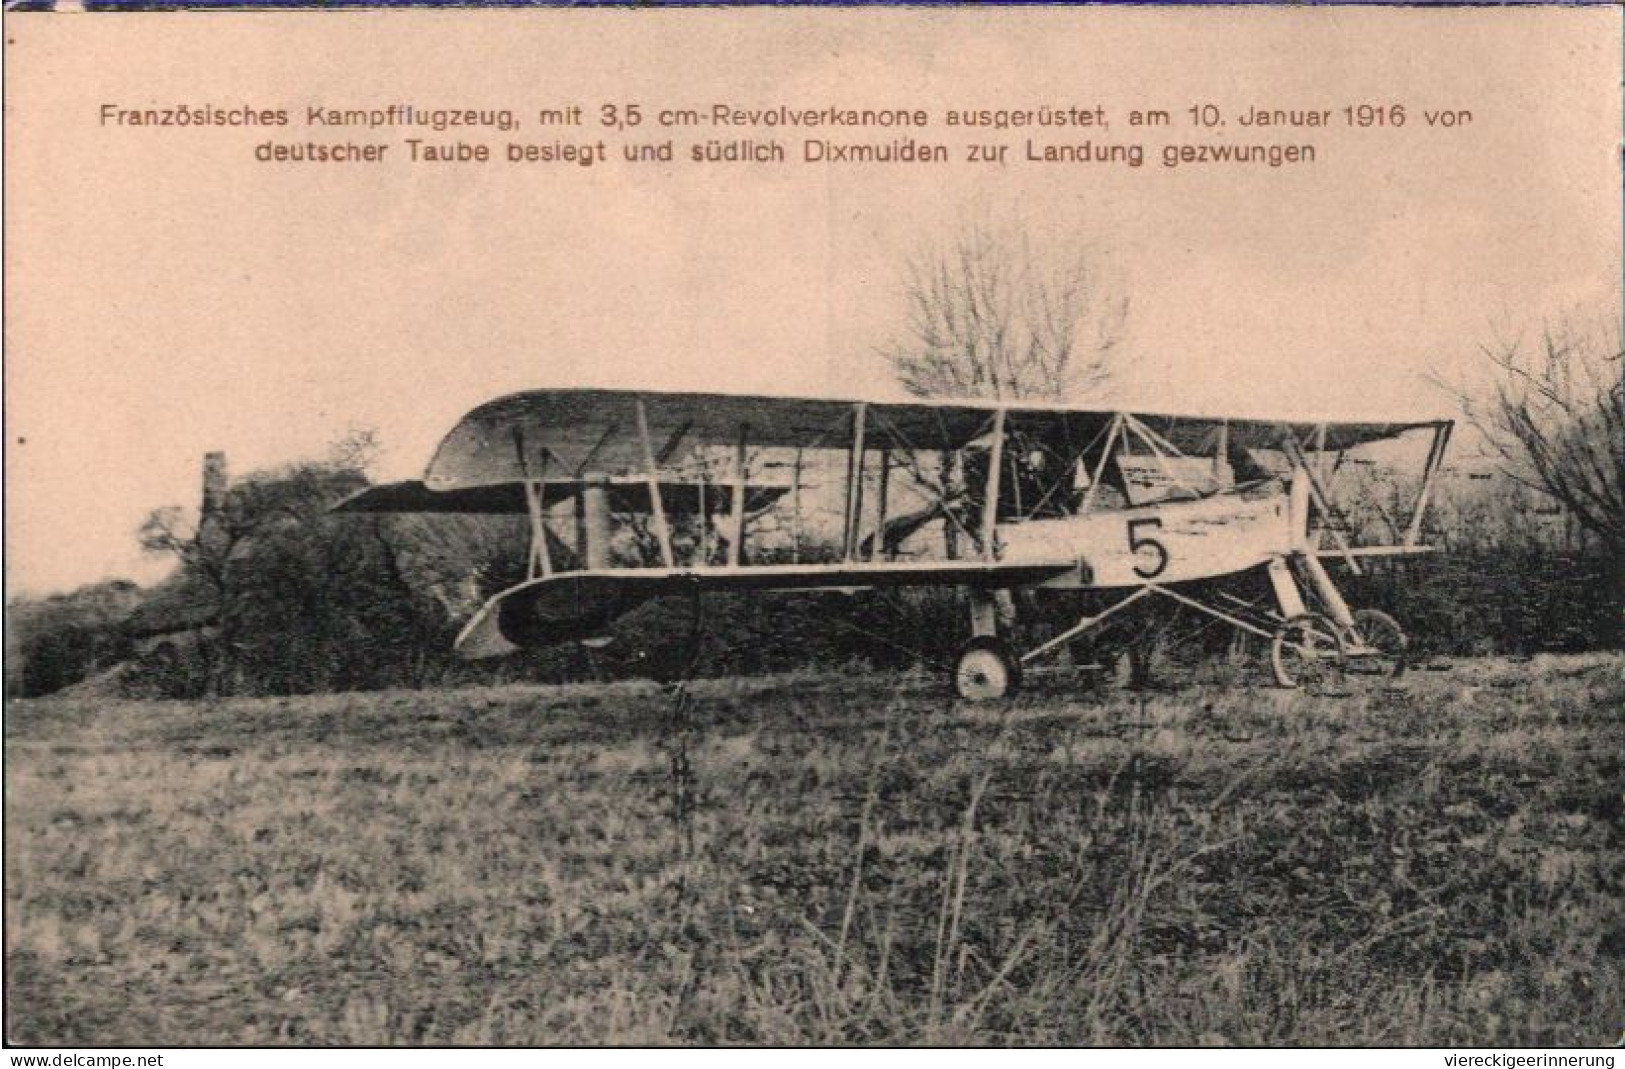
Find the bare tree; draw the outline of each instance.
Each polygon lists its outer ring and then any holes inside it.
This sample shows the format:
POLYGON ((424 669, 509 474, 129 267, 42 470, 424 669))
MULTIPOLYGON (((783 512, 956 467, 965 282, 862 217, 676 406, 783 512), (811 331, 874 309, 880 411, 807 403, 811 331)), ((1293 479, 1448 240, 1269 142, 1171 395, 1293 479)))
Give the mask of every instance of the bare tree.
POLYGON ((1611 333, 1582 331, 1570 324, 1544 330, 1534 346, 1517 339, 1487 345, 1480 349, 1492 375, 1486 390, 1451 389, 1466 418, 1483 436, 1507 477, 1560 505, 1584 531, 1597 538, 1614 560, 1625 558, 1625 352, 1616 326, 1611 333))
MULTIPOLYGON (((175 577, 165 584, 176 603, 184 606, 173 620, 166 620, 166 628, 214 628, 213 637, 199 647, 204 659, 198 676, 185 681, 185 693, 195 684, 208 693, 221 693, 228 669, 223 653, 232 649, 241 591, 235 563, 241 552, 274 517, 269 513, 249 506, 243 494, 226 494, 223 485, 221 496, 214 498, 206 491, 203 509, 194 517, 178 506, 161 507, 150 512, 138 531, 139 544, 146 554, 173 557, 180 567, 175 577)), ((165 694, 176 681, 171 680, 162 685, 165 694)))
POLYGON ((966 225, 955 239, 917 254, 906 264, 907 333, 883 348, 905 388, 917 396, 1057 400, 1082 397, 1109 378, 1123 335, 1129 302, 1114 293, 1096 256, 1082 249, 1047 256, 1035 248, 1026 228, 978 220, 966 225))
MULTIPOLYGON (((1062 401, 1083 399, 1109 379, 1117 362, 1128 313, 1128 300, 1115 291, 1099 253, 1086 247, 1039 246, 1022 223, 977 216, 963 224, 954 238, 923 248, 906 263, 903 291, 907 312, 907 329, 881 349, 907 391, 919 397, 1062 401)), ((943 543, 949 558, 958 556, 957 527, 973 528, 949 515, 968 506, 966 486, 980 481, 961 470, 963 461, 953 450, 943 452, 932 470, 915 462, 903 470, 932 503, 925 508, 893 520, 885 537, 888 552, 925 523, 944 518, 943 543)))
POLYGON ((167 506, 152 510, 139 529, 138 540, 143 551, 152 555, 173 557, 186 575, 204 583, 218 606, 224 606, 229 599, 229 567, 233 558, 266 521, 266 517, 253 513, 234 504, 231 508, 190 520, 185 510, 177 506, 167 506))
POLYGON ((354 472, 370 477, 383 449, 383 443, 376 429, 369 426, 353 425, 329 445, 324 465, 336 471, 354 472))

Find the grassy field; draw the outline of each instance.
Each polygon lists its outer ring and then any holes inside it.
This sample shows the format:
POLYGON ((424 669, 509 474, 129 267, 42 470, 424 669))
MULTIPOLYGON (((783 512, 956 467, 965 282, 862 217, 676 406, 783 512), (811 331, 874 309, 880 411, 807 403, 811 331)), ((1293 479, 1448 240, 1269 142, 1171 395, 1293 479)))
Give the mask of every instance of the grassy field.
POLYGON ((699 684, 685 702, 651 684, 371 694, 201 703, 46 700, 11 704, 5 722, 7 1039, 24 1044, 1066 1043, 1071 1044, 1611 1044, 1625 1025, 1625 835, 1621 661, 1594 657, 1476 662, 1339 699, 1217 687, 1096 695, 1059 687, 986 708, 953 704, 936 680, 852 676, 699 684))

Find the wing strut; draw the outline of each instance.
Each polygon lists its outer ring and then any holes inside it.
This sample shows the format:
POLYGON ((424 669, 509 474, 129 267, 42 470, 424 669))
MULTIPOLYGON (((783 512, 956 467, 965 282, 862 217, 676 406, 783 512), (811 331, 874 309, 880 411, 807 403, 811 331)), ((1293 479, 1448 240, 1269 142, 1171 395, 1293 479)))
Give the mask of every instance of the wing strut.
MULTIPOLYGON (((1045 507, 1056 493, 1066 487, 1069 492, 1076 489, 1076 470, 1087 454, 1097 443, 1108 441, 1116 426, 1115 421, 1109 421, 1080 449, 1073 451, 1068 447, 1067 458, 1057 479, 1053 482, 1034 507, 1032 514, 1036 514, 1045 507)), ((1109 455, 1110 450, 1108 445, 1105 452, 1109 455)))
POLYGON ((635 404, 640 439, 644 456, 651 508, 663 564, 668 568, 675 568, 670 530, 663 506, 657 468, 655 452, 650 434, 645 403, 640 397, 635 404))
POLYGON ((619 428, 613 423, 608 423, 594 444, 575 467, 574 474, 577 479, 581 478, 596 459, 598 455, 619 428))
MULTIPOLYGON (((1301 473, 1307 485, 1311 497, 1325 519, 1326 525, 1351 572, 1355 575, 1364 574, 1341 525, 1347 523, 1333 504, 1330 494, 1322 485, 1302 445, 1289 428, 1282 439, 1283 449, 1295 467, 1294 477, 1301 473)), ((1318 539, 1311 548, 1318 548, 1318 539)))
POLYGON ((676 453, 683 441, 694 426, 694 421, 690 419, 677 428, 663 445, 656 455, 657 462, 662 465, 667 464, 676 453))
POLYGON ((1174 446, 1137 418, 1129 416, 1125 418, 1125 426, 1134 432, 1150 449, 1157 465, 1172 486, 1182 488, 1195 497, 1202 497, 1198 489, 1189 485, 1172 470, 1163 449, 1165 447, 1175 456, 1182 456, 1174 446))
POLYGON ((1423 482, 1417 497, 1403 543, 1407 547, 1417 545, 1426 506, 1444 458, 1453 427, 1453 423, 1446 421, 1435 426, 1434 433, 1425 465, 1423 482))
POLYGON ((745 524, 745 502, 747 441, 748 427, 741 423, 739 430, 734 463, 734 481, 727 562, 731 567, 741 564, 745 524))
POLYGON ((994 542, 999 501, 1001 472, 1003 463, 1006 416, 1006 409, 1002 406, 995 410, 989 459, 986 494, 983 504, 981 535, 983 557, 990 562, 996 559, 994 542))
POLYGON ((542 498, 542 488, 545 484, 546 472, 546 453, 540 459, 541 468, 535 481, 527 479, 524 484, 532 532, 532 549, 530 567, 533 576, 550 577, 553 573, 546 521, 542 498))
POLYGON ((892 559, 883 544, 888 511, 889 477, 891 452, 889 448, 880 449, 876 508, 875 531, 870 544, 869 560, 874 560, 877 550, 884 559, 892 559))
MULTIPOLYGON (((977 540, 960 519, 957 511, 950 506, 949 484, 952 480, 952 458, 958 455, 956 451, 939 452, 938 476, 934 479, 926 475, 918 457, 926 451, 912 441, 883 411, 873 413, 880 430, 886 434, 898 453, 897 465, 909 471, 919 486, 934 495, 937 514, 944 519, 946 533, 952 534, 955 529, 970 542, 977 540)), ((888 488, 891 448, 884 450, 880 475, 880 517, 875 526, 875 537, 881 540, 881 552, 889 559, 895 559, 895 545, 890 555, 886 552, 884 531, 889 507, 888 488)), ((939 410, 934 410, 939 428, 946 439, 948 432, 939 410)))
POLYGON ((1115 413, 1108 427, 1100 458, 1091 474, 1091 482, 1077 514, 1081 516, 1089 512, 1097 495, 1106 466, 1114 452, 1120 445, 1114 446, 1114 441, 1122 431, 1123 417, 1122 413, 1115 413))
POLYGON ((791 497, 792 521, 790 533, 793 561, 799 563, 801 559, 801 527, 802 523, 801 496, 803 450, 798 446, 795 451, 792 470, 791 497))
POLYGON ((864 472, 865 441, 868 404, 860 402, 854 405, 853 434, 848 463, 847 507, 843 543, 843 561, 853 562, 857 541, 857 534, 862 508, 862 483, 864 472))
POLYGON ((541 469, 534 481, 530 476, 522 428, 515 426, 512 433, 525 496, 531 535, 531 544, 527 568, 528 578, 551 577, 552 571, 542 493, 545 484, 548 450, 544 448, 539 457, 541 469))

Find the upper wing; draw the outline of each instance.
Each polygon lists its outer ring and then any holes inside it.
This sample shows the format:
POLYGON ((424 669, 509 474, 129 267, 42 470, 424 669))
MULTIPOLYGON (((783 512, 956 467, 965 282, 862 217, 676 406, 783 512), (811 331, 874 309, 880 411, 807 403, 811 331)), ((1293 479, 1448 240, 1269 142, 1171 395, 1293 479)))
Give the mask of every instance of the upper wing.
MULTIPOLYGON (((406 481, 369 487, 351 495, 333 507, 334 512, 371 513, 442 513, 524 515, 528 510, 524 485, 519 482, 492 483, 441 491, 432 490, 422 481, 406 481)), ((732 507, 732 484, 669 479, 659 479, 663 510, 672 516, 699 513, 703 495, 705 511, 712 515, 724 514, 732 507)), ((647 480, 641 477, 620 477, 608 480, 609 505, 614 512, 648 512, 651 506, 647 480)), ((789 492, 788 485, 748 483, 744 500, 748 508, 764 507, 789 492)), ((549 508, 574 496, 581 489, 578 481, 548 481, 542 485, 542 505, 549 508)))
POLYGON ((1277 449, 1290 437, 1306 449, 1311 450, 1321 447, 1330 451, 1340 451, 1399 436, 1413 430, 1437 427, 1442 421, 1405 422, 1307 421, 1241 419, 1231 420, 1209 417, 1148 414, 1135 417, 1189 456, 1210 453, 1222 425, 1231 445, 1250 449, 1277 449))
MULTIPOLYGON (((577 477, 594 470, 608 473, 644 471, 649 452, 660 466, 694 445, 843 450, 852 443, 860 417, 868 449, 943 450, 960 449, 988 432, 1001 406, 1011 428, 1082 447, 1109 426, 1119 410, 1036 404, 1001 405, 993 402, 864 402, 722 394, 570 389, 529 391, 493 400, 469 412, 440 443, 423 481, 430 491, 444 492, 507 482, 577 477)), ((1290 434, 1307 448, 1345 449, 1436 423, 1274 421, 1128 412, 1181 452, 1194 455, 1210 450, 1221 425, 1231 444, 1249 448, 1278 448, 1290 434)))
POLYGON ((865 436, 871 448, 952 449, 983 433, 994 411, 986 406, 921 404, 865 404, 847 401, 716 394, 589 390, 538 390, 499 398, 469 412, 449 433, 434 454, 424 481, 431 490, 442 491, 551 476, 577 477, 589 471, 616 472, 643 471, 647 464, 641 426, 647 425, 649 450, 662 465, 694 445, 841 449, 851 444, 860 408, 864 411, 865 436))

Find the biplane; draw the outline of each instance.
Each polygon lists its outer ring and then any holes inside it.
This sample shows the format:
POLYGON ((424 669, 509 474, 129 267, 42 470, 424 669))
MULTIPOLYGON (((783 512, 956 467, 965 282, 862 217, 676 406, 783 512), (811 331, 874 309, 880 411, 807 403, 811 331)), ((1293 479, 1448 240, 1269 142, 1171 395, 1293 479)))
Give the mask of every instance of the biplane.
POLYGON ((952 686, 966 700, 996 699, 1017 690, 1023 669, 1088 635, 1134 605, 1155 601, 1176 604, 1269 644, 1271 672, 1281 686, 1296 687, 1326 668, 1364 662, 1402 670, 1407 636, 1386 613, 1350 607, 1325 567, 1330 560, 1359 573, 1363 558, 1422 553, 1421 523, 1452 432, 1450 421, 1403 423, 1228 419, 1026 403, 906 401, 873 402, 692 393, 567 389, 524 392, 485 403, 462 418, 439 445, 422 480, 371 487, 337 506, 341 511, 509 514, 527 518, 530 546, 524 579, 489 598, 456 639, 458 654, 473 659, 502 656, 524 647, 599 639, 619 617, 658 597, 715 591, 793 591, 952 586, 967 592, 968 633, 951 670, 952 686), (1427 436, 1415 494, 1384 513, 1386 536, 1373 540, 1343 516, 1333 486, 1346 456, 1411 434, 1427 436), (1014 648, 1014 593, 1031 589, 1081 594, 1076 621, 1027 649, 1014 648), (1224 589, 1227 580, 1251 575, 1265 595, 1250 602, 1224 589))

